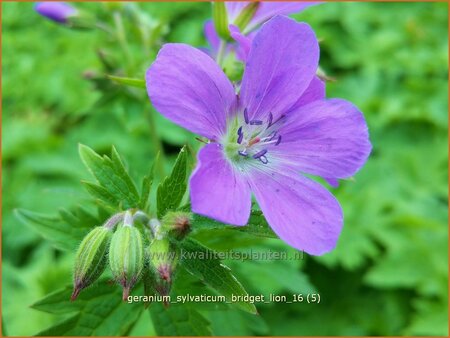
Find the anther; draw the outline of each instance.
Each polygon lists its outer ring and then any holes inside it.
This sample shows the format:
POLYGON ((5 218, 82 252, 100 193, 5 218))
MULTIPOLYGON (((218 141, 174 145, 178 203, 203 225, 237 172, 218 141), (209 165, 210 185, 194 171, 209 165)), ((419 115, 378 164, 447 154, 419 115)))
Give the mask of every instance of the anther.
POLYGON ((275 144, 275 146, 279 145, 281 141, 282 137, 280 136, 282 135, 278 136, 278 138, 275 144))
POLYGON ((251 156, 255 159, 258 159, 263 156, 268 152, 266 151, 268 150, 264 149, 251 156))
POLYGON ((239 150, 238 153, 240 155, 244 157, 247 157, 249 155, 244 151, 239 150))
POLYGON ((239 127, 238 132, 237 131, 238 135, 237 143, 240 144, 241 144, 242 140, 243 140, 243 136, 244 136, 242 132, 242 127, 243 126, 239 127))
POLYGON ((251 125, 262 125, 263 123, 263 121, 259 120, 252 120, 248 123, 251 125))
POLYGON ((245 108, 243 113, 245 122, 247 124, 249 124, 249 121, 247 108, 245 108))
POLYGON ((264 156, 259 157, 259 159, 263 164, 267 164, 268 162, 268 161, 267 157, 263 155, 264 156))
POLYGON ((272 125, 273 119, 273 115, 270 111, 269 115, 267 128, 268 128, 272 125))

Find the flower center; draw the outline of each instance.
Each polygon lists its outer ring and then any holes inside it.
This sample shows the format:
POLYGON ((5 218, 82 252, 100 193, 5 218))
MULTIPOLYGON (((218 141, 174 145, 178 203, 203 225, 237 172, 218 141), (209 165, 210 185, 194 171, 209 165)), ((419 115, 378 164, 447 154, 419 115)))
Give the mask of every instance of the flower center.
POLYGON ((264 164, 269 163, 269 152, 271 147, 278 146, 282 139, 278 132, 279 127, 284 115, 274 122, 272 113, 269 113, 267 121, 257 120, 250 120, 248 114, 246 107, 243 112, 242 116, 237 116, 228 129, 228 133, 224 143, 226 153, 231 160, 235 162, 241 162, 251 160, 260 162, 264 164))

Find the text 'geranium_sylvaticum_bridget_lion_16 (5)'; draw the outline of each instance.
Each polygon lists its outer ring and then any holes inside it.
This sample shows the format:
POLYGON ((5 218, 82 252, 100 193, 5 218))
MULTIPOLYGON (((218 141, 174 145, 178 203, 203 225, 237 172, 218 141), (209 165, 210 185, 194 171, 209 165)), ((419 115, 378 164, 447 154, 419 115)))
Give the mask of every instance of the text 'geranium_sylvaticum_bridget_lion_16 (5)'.
POLYGON ((284 16, 276 16, 264 24, 252 41, 239 89, 233 85, 212 58, 198 49, 185 44, 165 44, 146 74, 147 91, 152 103, 159 112, 175 123, 210 140, 199 152, 197 165, 190 179, 190 194, 192 211, 228 224, 243 226, 248 222, 251 211, 251 197, 253 193, 268 223, 276 234, 289 245, 313 255, 322 255, 335 247, 343 225, 343 212, 336 198, 321 185, 300 173, 322 177, 334 183, 339 179, 351 177, 364 165, 371 151, 367 125, 363 115, 355 105, 342 99, 325 99, 324 83, 316 77, 320 53, 317 39, 311 27, 284 16))

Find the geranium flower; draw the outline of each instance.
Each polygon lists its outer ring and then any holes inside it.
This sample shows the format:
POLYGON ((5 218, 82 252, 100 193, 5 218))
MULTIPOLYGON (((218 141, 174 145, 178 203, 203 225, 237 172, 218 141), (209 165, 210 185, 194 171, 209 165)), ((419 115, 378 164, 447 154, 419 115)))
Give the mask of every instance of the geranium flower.
POLYGON ((247 224, 251 210, 251 194, 253 193, 267 221, 277 235, 289 245, 318 256, 335 248, 343 223, 342 209, 336 199, 319 183, 299 174, 299 172, 333 179, 353 176, 364 164, 371 150, 366 122, 361 112, 351 103, 341 99, 326 100, 324 85, 315 75, 319 59, 319 47, 315 34, 309 25, 278 15, 264 24, 252 42, 238 95, 232 84, 212 58, 197 49, 185 44, 165 44, 146 74, 148 94, 155 108, 167 118, 193 132, 208 138, 210 142, 199 151, 197 166, 190 179, 190 198, 193 212, 230 224, 241 226, 247 224))
POLYGON ((35 5, 35 10, 41 15, 53 21, 60 23, 67 23, 68 19, 73 16, 77 15, 78 11, 75 8, 68 4, 63 2, 40 2, 35 5))

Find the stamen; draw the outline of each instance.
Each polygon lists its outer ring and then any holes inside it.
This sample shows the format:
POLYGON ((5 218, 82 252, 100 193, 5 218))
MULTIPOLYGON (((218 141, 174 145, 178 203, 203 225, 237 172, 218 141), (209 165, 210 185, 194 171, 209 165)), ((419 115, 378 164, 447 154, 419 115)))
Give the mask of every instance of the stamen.
POLYGON ((255 159, 258 159, 263 156, 268 152, 266 151, 268 150, 264 149, 251 156, 255 159))
POLYGON ((245 108, 243 113, 245 122, 247 124, 249 124, 249 120, 248 115, 247 108, 245 108))
POLYGON ((237 143, 240 144, 242 143, 243 137, 244 136, 242 132, 242 125, 238 130, 238 136, 237 143))
POLYGON ((278 136, 277 143, 276 141, 275 146, 279 145, 281 141, 282 137, 280 136, 282 135, 278 136))
POLYGON ((273 119, 273 115, 270 111, 269 115, 267 128, 268 128, 272 125, 273 119))
POLYGON ((263 123, 263 121, 259 120, 253 120, 248 124, 253 125, 262 125, 263 123))
POLYGON ((273 132, 269 134, 270 135, 265 138, 265 142, 269 142, 273 140, 277 134, 277 131, 273 131, 273 132))
POLYGON ((240 155, 244 157, 247 157, 249 155, 244 151, 239 150, 238 153, 240 155))
POLYGON ((259 159, 263 164, 267 164, 268 162, 268 161, 267 157, 263 155, 264 156, 259 157, 259 159))

